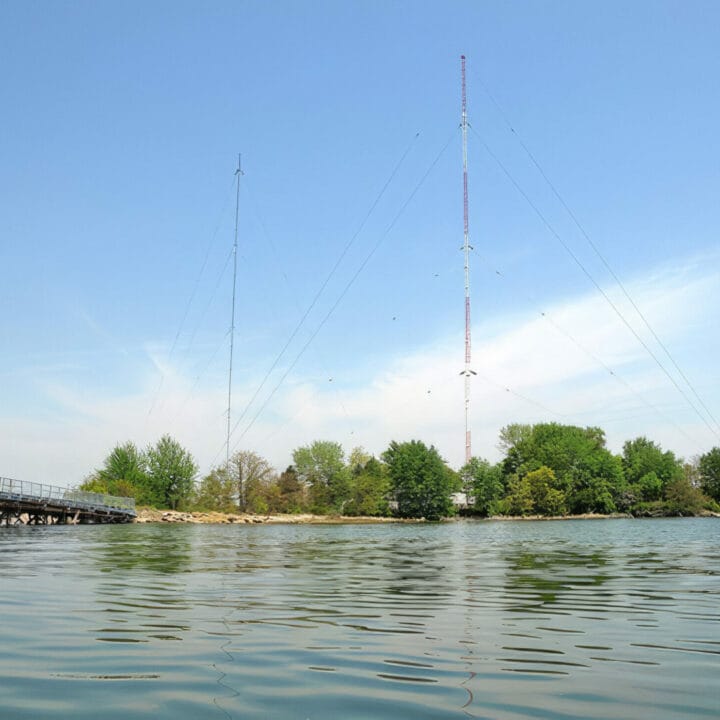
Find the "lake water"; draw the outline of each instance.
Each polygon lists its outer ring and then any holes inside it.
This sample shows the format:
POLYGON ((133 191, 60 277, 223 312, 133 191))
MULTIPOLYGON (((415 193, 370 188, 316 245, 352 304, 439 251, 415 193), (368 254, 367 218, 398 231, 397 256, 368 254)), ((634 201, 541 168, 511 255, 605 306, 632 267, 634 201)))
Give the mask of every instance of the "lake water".
POLYGON ((0 717, 4 720, 58 718, 248 719, 445 718, 653 718, 720 718, 720 521, 711 519, 540 522, 457 522, 437 525, 303 526, 226 526, 135 525, 0 529, 0 717))

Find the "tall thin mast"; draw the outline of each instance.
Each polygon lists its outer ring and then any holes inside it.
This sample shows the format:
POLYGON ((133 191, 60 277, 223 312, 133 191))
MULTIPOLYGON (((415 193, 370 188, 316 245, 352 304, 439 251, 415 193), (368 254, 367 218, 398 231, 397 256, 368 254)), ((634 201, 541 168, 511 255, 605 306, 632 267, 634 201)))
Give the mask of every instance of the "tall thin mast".
POLYGON ((466 58, 462 55, 461 60, 462 94, 462 119, 461 123, 463 152, 463 201, 464 223, 464 241, 463 245, 464 259, 465 303, 465 365, 462 373, 464 380, 465 430, 465 459, 468 463, 472 457, 471 444, 471 432, 469 426, 470 386, 471 375, 476 374, 470 369, 471 357, 471 326, 470 303, 470 283, 469 264, 471 247, 469 242, 468 201, 467 137, 466 68, 466 58))
POLYGON ((231 315, 230 338, 230 354, 229 363, 228 386, 227 427, 226 450, 226 468, 229 472, 231 420, 232 382, 233 358, 234 347, 235 325, 236 290, 237 268, 238 229, 239 209, 240 178, 242 174, 241 165, 241 155, 238 155, 238 166, 235 174, 237 179, 236 194, 235 224, 234 231, 233 258, 232 310, 231 315))

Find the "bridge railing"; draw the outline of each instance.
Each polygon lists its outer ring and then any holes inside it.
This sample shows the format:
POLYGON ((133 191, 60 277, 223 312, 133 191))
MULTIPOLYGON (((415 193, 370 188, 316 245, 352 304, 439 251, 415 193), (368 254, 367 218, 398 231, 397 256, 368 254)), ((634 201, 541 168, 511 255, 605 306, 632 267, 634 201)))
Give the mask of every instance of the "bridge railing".
POLYGON ((0 494, 19 499, 57 502, 65 506, 94 508, 101 507, 132 513, 135 509, 135 498, 121 497, 100 493, 95 493, 43 484, 0 477, 0 494))

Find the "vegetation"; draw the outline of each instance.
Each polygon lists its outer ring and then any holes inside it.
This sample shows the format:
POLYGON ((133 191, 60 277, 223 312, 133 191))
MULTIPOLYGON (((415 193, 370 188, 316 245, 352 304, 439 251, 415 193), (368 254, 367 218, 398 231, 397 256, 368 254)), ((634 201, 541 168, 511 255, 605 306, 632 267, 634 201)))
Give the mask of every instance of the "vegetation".
POLYGON ((147 476, 145 455, 139 451, 131 441, 124 444, 116 446, 105 460, 102 468, 98 470, 86 480, 81 489, 88 491, 120 496, 137 496, 138 489, 143 488, 147 476))
POLYGON ((699 458, 698 467, 701 487, 704 493, 716 501, 720 503, 720 447, 715 447, 699 458))
POLYGON ((698 478, 711 477, 707 471, 704 476, 696 463, 684 463, 670 451, 663 451, 660 446, 642 436, 624 443, 622 455, 616 456, 607 449, 604 432, 597 427, 584 428, 554 423, 543 423, 535 425, 509 425, 501 431, 499 447, 506 455, 497 466, 475 459, 462 470, 474 479, 472 485, 476 502, 467 512, 485 515, 493 513, 514 515, 553 515, 624 512, 640 516, 695 515, 707 510, 718 510, 710 492, 711 480, 703 485, 698 478), (502 485, 503 497, 498 497, 502 485))
POLYGON ((235 510, 246 511, 248 507, 256 503, 259 497, 263 496, 265 487, 274 479, 275 471, 266 459, 251 451, 239 451, 230 458, 229 465, 229 480, 232 498, 235 502, 235 510))
POLYGON ((341 514, 352 516, 394 516, 435 520, 450 516, 457 510, 466 515, 557 516, 588 513, 627 513, 637 516, 680 516, 720 510, 720 447, 686 463, 644 436, 626 442, 619 456, 609 451, 601 428, 541 423, 533 425, 511 424, 501 430, 498 446, 504 457, 495 464, 476 456, 457 473, 448 467, 435 448, 420 441, 392 442, 378 459, 357 446, 346 456, 341 444, 323 439, 293 450, 293 463, 279 475, 266 459, 249 449, 235 452, 227 466, 216 467, 196 483, 197 465, 189 452, 168 435, 141 452, 131 441, 114 447, 101 467, 88 477, 81 489, 134 497, 139 504, 163 508, 224 512, 341 514), (456 509, 452 494, 462 488, 468 503, 456 509))
POLYGON ((387 465, 366 453, 360 448, 356 448, 350 455, 349 466, 350 470, 349 487, 349 499, 345 507, 345 513, 349 515, 370 516, 387 516, 390 510, 389 501, 391 487, 387 465))
POLYGON ((133 497, 141 504, 174 509, 184 509, 188 507, 194 494, 194 482, 198 468, 192 456, 174 439, 166 434, 154 445, 141 452, 130 442, 116 446, 106 459, 102 468, 94 472, 81 486, 81 490, 133 497))
POLYGON ((225 468, 214 468, 209 474, 205 476, 199 484, 196 491, 193 505, 197 511, 231 513, 237 511, 237 502, 234 485, 225 468))
POLYGON ((294 466, 299 480, 308 486, 310 507, 313 512, 321 514, 342 513, 345 505, 349 498, 349 472, 344 460, 344 453, 341 444, 328 441, 315 441, 311 446, 297 448, 293 453, 294 466))
POLYGON ((146 480, 147 502, 154 505, 174 509, 184 507, 191 496, 194 488, 193 483, 198 471, 198 467, 192 457, 177 441, 166 435, 161 438, 156 445, 148 448, 145 454, 147 463, 146 480))
POLYGON ((505 483, 501 465, 492 465, 486 460, 474 456, 468 464, 463 467, 461 471, 463 490, 466 496, 474 499, 473 509, 475 514, 486 517, 499 513, 502 499, 505 493, 505 483))
POLYGON ((409 442, 399 443, 393 441, 383 455, 383 459, 387 466, 393 492, 397 506, 397 513, 400 517, 409 518, 423 517, 429 520, 438 520, 451 514, 453 509, 450 496, 453 490, 452 478, 444 462, 434 447, 429 448, 419 441, 414 440, 409 442))

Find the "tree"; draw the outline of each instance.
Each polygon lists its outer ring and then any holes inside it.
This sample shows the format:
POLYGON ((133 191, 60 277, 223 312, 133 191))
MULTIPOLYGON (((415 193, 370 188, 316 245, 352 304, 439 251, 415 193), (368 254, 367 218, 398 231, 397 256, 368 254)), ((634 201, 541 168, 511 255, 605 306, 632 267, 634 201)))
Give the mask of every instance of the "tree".
POLYGON ((233 484, 227 473, 225 468, 216 468, 204 477, 195 493, 193 504, 198 510, 220 512, 232 512, 236 510, 233 484))
POLYGON ((248 479, 245 488, 245 511, 253 513, 265 513, 277 510, 280 503, 280 493, 277 483, 277 476, 274 470, 271 469, 270 473, 257 475, 248 479))
POLYGON ((565 504, 565 494, 558 486, 558 481, 552 469, 545 466, 529 473, 522 479, 528 486, 533 502, 534 512, 545 515, 561 515, 567 512, 565 504))
POLYGON ((86 492, 102 494, 107 494, 108 492, 106 485, 100 480, 95 471, 85 477, 79 486, 79 490, 86 492))
POLYGON ((700 482, 701 487, 704 493, 714 500, 720 503, 720 447, 714 447, 708 452, 701 456, 698 463, 700 482))
POLYGON ((563 425, 556 423, 542 423, 531 426, 525 425, 509 425, 501 431, 501 447, 507 448, 507 454, 502 464, 504 476, 509 480, 514 474, 520 478, 543 467, 551 469, 555 477, 553 489, 565 496, 560 506, 575 513, 592 512, 611 512, 616 509, 615 498, 619 497, 623 489, 623 475, 620 460, 606 448, 604 432, 600 428, 563 425))
POLYGON ((447 467, 435 448, 426 446, 420 441, 414 440, 409 442, 399 443, 393 441, 382 456, 387 466, 393 492, 398 505, 398 514, 402 517, 423 517, 428 520, 437 520, 452 513, 451 493, 452 489, 452 477, 447 471, 447 467))
POLYGON ((135 497, 140 499, 147 481, 146 470, 146 458, 131 441, 116 446, 104 461, 102 468, 96 471, 82 483, 81 489, 91 492, 96 492, 125 497, 135 497))
MULTIPOLYGON (((374 516, 388 515, 389 510, 388 496, 390 491, 390 482, 386 466, 373 457, 367 456, 359 461, 355 456, 356 463, 351 464, 350 493, 345 512, 349 515, 374 516)), ((351 463, 353 459, 353 454, 351 454, 351 463)))
POLYGON ((507 478, 516 473, 532 458, 535 453, 533 437, 533 426, 525 424, 511 424, 501 429, 499 436, 498 449, 505 452, 505 457, 503 461, 503 475, 507 478))
POLYGON ((253 509, 251 499, 257 500, 262 488, 274 479, 275 471, 266 459, 254 452, 245 450, 234 453, 229 460, 229 475, 232 486, 237 509, 243 512, 253 509))
POLYGON ((661 498, 663 487, 663 483, 654 471, 650 471, 637 480, 634 485, 639 493, 641 500, 647 502, 657 501, 661 498))
POLYGON ((666 486, 665 490, 666 510, 667 514, 681 516, 692 516, 699 515, 705 507, 707 499, 700 490, 692 485, 686 477, 683 477, 672 481, 666 486))
POLYGON ((164 435, 155 445, 148 448, 145 454, 147 461, 147 491, 148 503, 156 506, 177 509, 185 506, 190 498, 193 490, 193 482, 198 470, 197 466, 190 453, 185 450, 179 443, 168 435, 164 435))
POLYGON ((348 466, 352 474, 359 471, 374 457, 361 446, 357 446, 351 450, 348 460, 348 466))
POLYGON ((523 516, 531 514, 534 509, 534 504, 531 490, 529 484, 522 478, 514 473, 508 480, 508 494, 503 500, 501 506, 504 514, 523 516))
POLYGON ((309 486, 311 509, 315 512, 322 514, 331 513, 342 513, 346 502, 349 498, 349 473, 344 461, 344 454, 341 444, 329 441, 315 441, 309 446, 297 448, 293 453, 294 466, 300 480, 309 486))
POLYGON ((507 504, 508 510, 514 514, 525 515, 533 513, 544 515, 563 515, 567 513, 567 508, 565 502, 566 495, 558 486, 558 481, 552 469, 544 466, 530 472, 522 477, 514 476, 511 481, 507 504))
POLYGON ((606 476, 597 476, 589 474, 579 479, 568 499, 569 509, 574 513, 596 513, 607 514, 615 512, 622 501, 624 485, 619 458, 611 455, 612 468, 617 474, 609 473, 610 479, 606 476))
POLYGON ((474 512, 483 516, 488 516, 494 514, 498 511, 498 504, 503 495, 504 487, 501 465, 492 465, 485 459, 474 457, 460 471, 463 484, 463 489, 469 501, 474 500, 472 507, 474 512))
POLYGON ((277 481, 278 492, 279 494, 277 511, 287 513, 296 513, 304 511, 307 505, 304 485, 300 480, 294 467, 291 465, 280 475, 277 481))
POLYGON ((683 477, 682 464, 671 451, 663 452, 660 446, 644 437, 639 437, 633 440, 625 442, 623 448, 622 463, 626 481, 631 485, 639 484, 643 477, 654 472, 663 488, 670 482, 683 477))
POLYGON ((523 424, 513 423, 501 429, 499 435, 498 448, 506 454, 512 449, 525 445, 531 439, 533 428, 530 424, 523 424))

